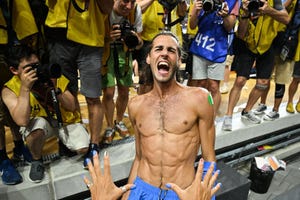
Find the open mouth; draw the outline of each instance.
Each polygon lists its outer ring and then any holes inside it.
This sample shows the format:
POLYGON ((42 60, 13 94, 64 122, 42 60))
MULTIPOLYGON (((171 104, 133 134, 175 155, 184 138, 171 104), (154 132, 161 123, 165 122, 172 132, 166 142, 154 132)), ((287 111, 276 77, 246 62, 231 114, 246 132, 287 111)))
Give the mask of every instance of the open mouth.
POLYGON ((160 62, 159 61, 158 68, 159 73, 164 74, 168 73, 170 68, 167 62, 162 62, 164 61, 160 62))

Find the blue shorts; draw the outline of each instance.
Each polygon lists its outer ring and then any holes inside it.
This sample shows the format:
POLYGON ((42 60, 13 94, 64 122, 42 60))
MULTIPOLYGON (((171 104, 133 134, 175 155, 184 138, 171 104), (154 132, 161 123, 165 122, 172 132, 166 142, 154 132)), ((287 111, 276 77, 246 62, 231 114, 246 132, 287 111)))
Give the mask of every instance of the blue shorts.
POLYGON ((179 198, 176 193, 172 190, 164 190, 157 187, 151 185, 143 181, 141 178, 137 177, 136 178, 134 182, 134 183, 136 186, 136 188, 130 191, 130 194, 128 200, 163 200, 161 199, 168 200, 179 200, 179 198))

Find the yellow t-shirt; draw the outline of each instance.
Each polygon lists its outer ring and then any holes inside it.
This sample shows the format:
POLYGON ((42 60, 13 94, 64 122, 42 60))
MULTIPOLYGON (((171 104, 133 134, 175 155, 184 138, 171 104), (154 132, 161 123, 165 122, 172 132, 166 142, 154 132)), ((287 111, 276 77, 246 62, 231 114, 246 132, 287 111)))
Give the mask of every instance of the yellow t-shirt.
MULTIPOLYGON (((143 29, 142 35, 142 39, 146 41, 150 41, 159 33, 164 30, 164 21, 163 23, 164 10, 163 6, 157 1, 159 0, 154 0, 153 2, 146 10, 142 15, 143 29)), ((177 24, 171 27, 171 31, 175 34, 176 34, 181 44, 182 42, 182 32, 181 28, 180 23, 177 23, 177 24)), ((175 7, 171 12, 171 20, 173 21, 177 19, 178 18, 177 11, 177 7, 175 7)))
MULTIPOLYGON (((30 100, 31 112, 30 116, 31 118, 38 117, 47 117, 47 113, 45 109, 37 99, 34 94, 30 91, 30 100)), ((67 111, 62 107, 60 105, 60 110, 63 122, 65 124, 81 122, 81 118, 79 110, 74 112, 67 111)), ((21 82, 19 77, 15 75, 5 84, 5 86, 12 90, 18 97, 20 93, 21 82)), ((61 77, 57 79, 57 87, 61 89, 63 93, 67 88, 69 81, 66 77, 62 75, 61 77)), ((53 117, 56 118, 56 116, 53 117)))
MULTIPOLYGON (((258 54, 262 54, 266 52, 271 46, 273 40, 277 35, 278 29, 279 31, 279 26, 280 22, 277 21, 270 16, 266 15, 262 16, 260 16, 257 20, 256 26, 252 21, 249 21, 248 30, 248 31, 247 35, 243 39, 247 44, 248 48, 254 53, 258 54)), ((273 8, 273 1, 268 1, 269 5, 273 8)), ((243 15, 242 10, 243 9, 240 9, 240 13, 241 17, 243 15)))
POLYGON ((8 42, 8 38, 6 29, 3 28, 7 27, 6 25, 6 21, 5 21, 1 8, 0 10, 0 27, 1 25, 0 30, 0 44, 7 44, 8 42))
POLYGON ((295 55, 294 60, 296 61, 300 61, 300 30, 298 33, 298 43, 295 55))
POLYGON ((189 13, 188 17, 187 30, 187 34, 194 36, 197 34, 198 28, 197 26, 193 29, 190 28, 190 17, 189 17, 194 5, 193 4, 193 0, 191 0, 190 3, 189 11, 188 15, 189 13))
MULTIPOLYGON (((103 47, 104 43, 105 30, 104 21, 107 16, 103 14, 97 4, 96 0, 90 0, 88 10, 81 13, 77 11, 69 0, 47 0, 47 5, 49 9, 45 24, 49 27, 54 28, 67 28, 67 39, 71 40, 78 43, 90 46, 103 47)), ((76 1, 79 7, 84 7, 86 1, 76 1)))
MULTIPOLYGON (((21 40, 25 38, 38 32, 34 17, 31 11, 30 5, 29 5, 28 1, 14 1, 13 3, 12 18, 12 27, 16 33, 18 39, 21 40)), ((6 44, 8 43, 8 39, 7 30, 3 28, 8 26, 7 25, 1 9, 0 10, 0 44, 6 44)))
POLYGON ((12 15, 12 26, 15 31, 17 35, 17 38, 20 40, 24 39, 24 38, 34 34, 38 32, 37 26, 36 25, 35 20, 33 15, 29 4, 28 1, 23 0, 21 1, 14 1, 12 15))

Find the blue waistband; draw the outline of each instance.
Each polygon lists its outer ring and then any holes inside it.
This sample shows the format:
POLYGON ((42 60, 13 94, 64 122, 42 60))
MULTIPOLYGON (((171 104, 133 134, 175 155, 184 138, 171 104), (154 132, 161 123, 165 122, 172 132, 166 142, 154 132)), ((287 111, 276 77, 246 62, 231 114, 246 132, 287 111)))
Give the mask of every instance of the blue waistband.
POLYGON ((138 187, 136 188, 140 187, 144 190, 148 191, 150 193, 155 194, 159 196, 160 193, 162 197, 165 193, 166 194, 166 198, 164 199, 179 199, 177 194, 172 190, 165 190, 154 186, 148 183, 147 183, 141 179, 141 178, 137 176, 134 182, 134 184, 138 187))

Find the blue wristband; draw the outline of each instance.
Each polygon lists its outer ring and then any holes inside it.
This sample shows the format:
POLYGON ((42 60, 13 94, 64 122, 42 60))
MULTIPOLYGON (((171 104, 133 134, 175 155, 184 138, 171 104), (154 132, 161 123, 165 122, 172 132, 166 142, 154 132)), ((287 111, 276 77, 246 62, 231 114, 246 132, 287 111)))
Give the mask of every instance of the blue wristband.
MULTIPOLYGON (((204 160, 203 171, 203 172, 207 172, 209 168, 213 162, 205 161, 204 160)), ((213 172, 215 172, 217 170, 217 166, 215 162, 214 163, 214 168, 213 172)))

